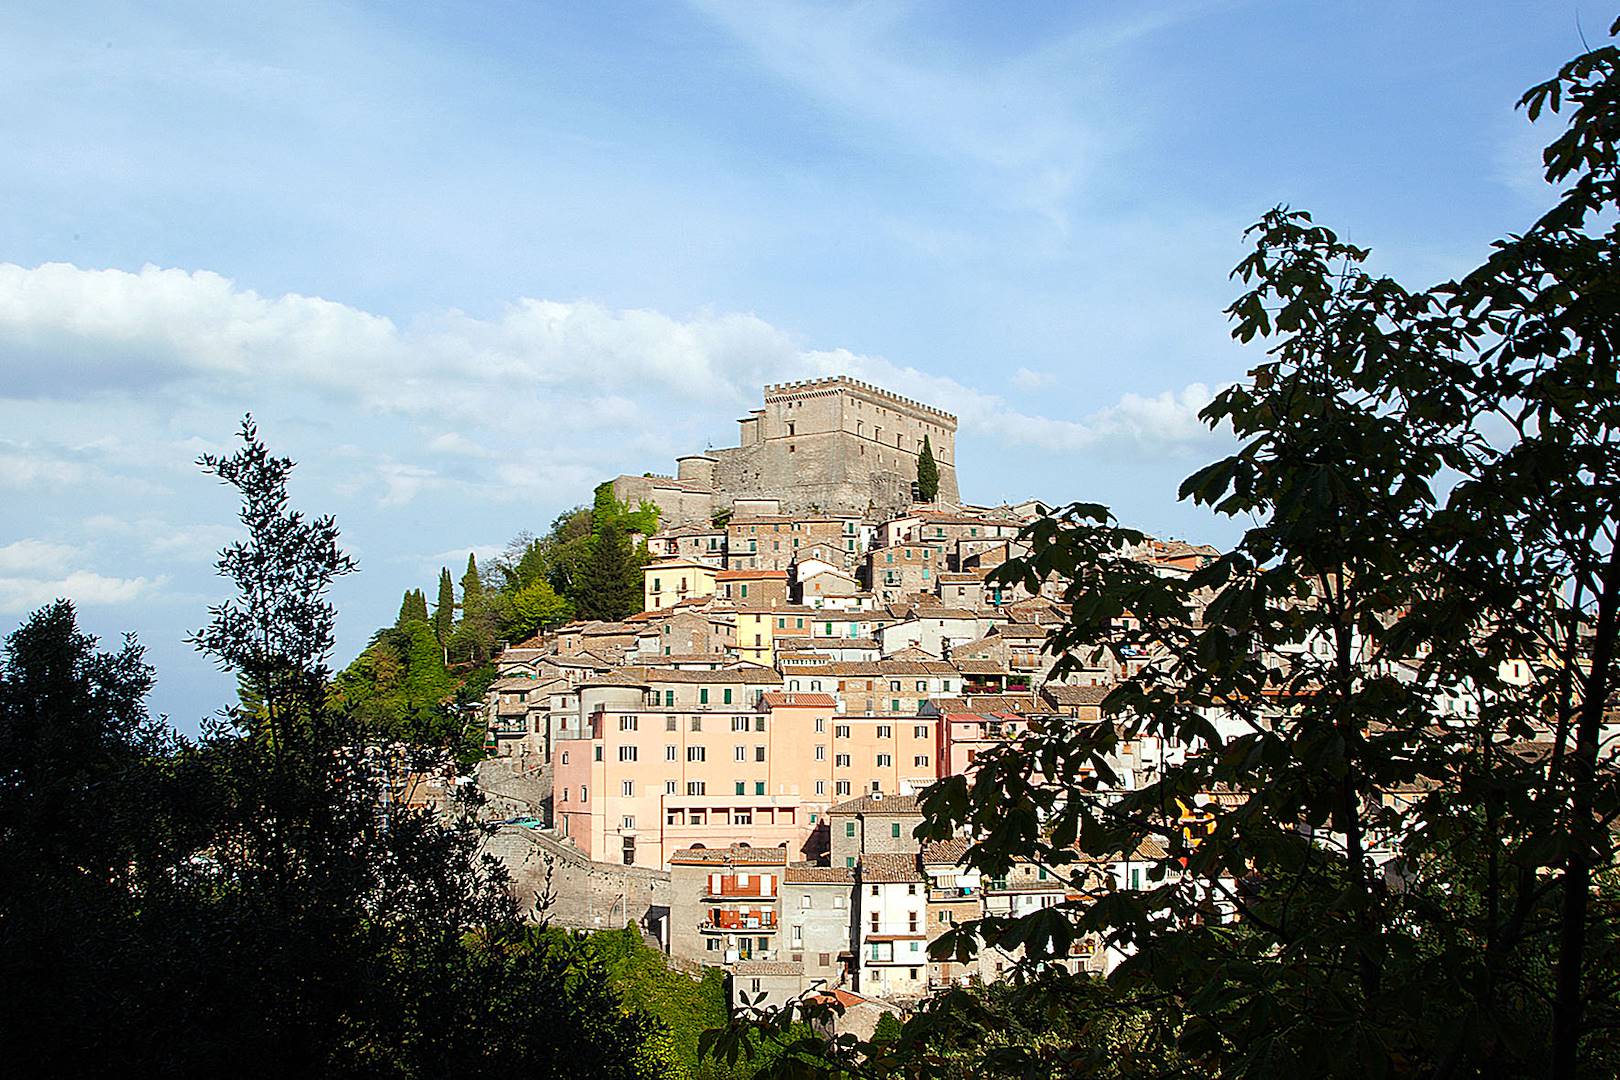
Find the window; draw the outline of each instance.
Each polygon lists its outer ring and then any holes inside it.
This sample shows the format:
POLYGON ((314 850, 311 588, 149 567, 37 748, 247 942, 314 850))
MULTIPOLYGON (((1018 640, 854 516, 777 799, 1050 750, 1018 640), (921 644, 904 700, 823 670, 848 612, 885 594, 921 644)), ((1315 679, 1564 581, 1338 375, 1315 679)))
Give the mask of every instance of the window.
POLYGON ((603 760, 603 747, 599 745, 593 746, 593 755, 595 761, 600 762, 603 760))
POLYGON ((668 716, 666 719, 666 731, 672 732, 678 730, 678 721, 676 717, 672 716, 668 716))
MULTIPOLYGON (((764 716, 759 716, 755 718, 755 732, 763 732, 766 728, 766 721, 764 716)), ((756 707, 758 703, 756 700, 756 707)))
POLYGON ((674 762, 678 760, 678 747, 674 745, 666 745, 665 752, 665 760, 669 762, 674 762))
POLYGON ((930 766, 930 760, 929 755, 924 754, 914 756, 914 767, 919 768, 924 768, 930 766))
POLYGON ((742 762, 746 761, 746 747, 741 745, 734 746, 734 761, 738 762, 742 762))
POLYGON ((734 732, 746 732, 749 727, 748 719, 745 715, 740 717, 733 717, 731 721, 731 730, 734 732))
MULTIPOLYGON (((901 823, 895 822, 891 824, 891 836, 897 839, 901 837, 901 823)), ((910 891, 914 894, 914 888, 910 891)))
POLYGON ((580 789, 580 802, 588 802, 588 788, 583 784, 580 789))
POLYGON ((564 787, 561 792, 561 802, 566 804, 569 800, 568 793, 568 788, 564 787))
POLYGON ((876 754, 876 766, 882 768, 887 768, 892 766, 893 762, 892 755, 884 753, 876 754))
POLYGON ((888 739, 892 738, 892 725, 877 725, 877 737, 880 739, 888 739))
POLYGON ((701 723, 701 717, 697 716, 692 716, 690 719, 690 730, 693 732, 699 732, 702 730, 701 723))
POLYGON ((686 786, 686 794, 700 796, 706 794, 706 784, 701 781, 689 781, 686 786))
POLYGON ((846 780, 835 781, 835 794, 838 796, 849 796, 851 793, 851 782, 846 780))
MULTIPOLYGON (((919 930, 918 919, 918 915, 915 911, 908 913, 908 932, 915 933, 919 930)), ((915 895, 915 886, 909 886, 908 891, 910 895, 915 895)), ((913 942, 914 951, 917 943, 913 942)))
POLYGON ((638 728, 638 717, 635 715, 623 715, 619 717, 618 727, 621 732, 630 731, 636 731, 638 728))
POLYGON ((835 738, 850 738, 850 725, 835 725, 835 738))
POLYGON ((709 691, 707 687, 699 689, 699 703, 706 705, 709 701, 709 691))
MULTIPOLYGON (((870 921, 870 932, 874 934, 879 933, 879 917, 877 912, 873 912, 870 921)), ((872 890, 873 894, 876 895, 878 890, 875 885, 872 890)))
POLYGON ((765 762, 767 747, 762 745, 757 745, 755 748, 755 762, 765 762))
POLYGON ((921 693, 926 692, 927 688, 926 680, 917 680, 915 683, 915 691, 921 693))
POLYGON ((740 584, 740 597, 745 599, 748 595, 748 584, 740 584))
POLYGON ((823 780, 817 780, 815 783, 815 794, 818 796, 825 796, 826 792, 826 782, 823 780))
POLYGON ((703 762, 706 758, 704 746, 691 746, 687 748, 687 762, 703 762))
POLYGON ((665 784, 665 795, 673 795, 677 794, 677 781, 673 780, 667 780, 665 784))
POLYGON ((618 748, 618 757, 620 762, 635 762, 637 759, 637 747, 633 745, 623 745, 618 748))
POLYGON ((762 796, 765 794, 765 782, 761 781, 755 781, 755 795, 762 796))
POLYGON ((852 839, 856 834, 856 823, 852 821, 845 823, 845 836, 852 839))
POLYGON ((632 815, 624 815, 621 820, 621 827, 626 830, 634 830, 635 826, 635 817, 632 815))
POLYGON ((851 763, 851 755, 847 754, 837 754, 835 757, 835 767, 844 768, 850 767, 851 763))
POLYGON ((731 704, 733 700, 733 690, 729 688, 725 688, 723 691, 723 704, 731 704))
POLYGON ((890 692, 899 692, 901 688, 901 680, 890 680, 889 685, 890 692))
POLYGON ((913 729, 913 737, 917 739, 924 739, 928 738, 928 729, 926 725, 915 725, 913 729))
MULTIPOLYGON (((800 905, 801 909, 809 909, 811 906, 811 898, 809 894, 801 895, 801 900, 800 905)), ((799 929, 795 926, 795 930, 799 929)))
POLYGON ((561 752, 561 764, 566 766, 569 762, 569 752, 565 750, 561 752))
POLYGON ((815 746, 815 761, 825 761, 826 757, 826 746, 822 745, 815 746))
POLYGON ((844 909, 847 905, 847 897, 840 895, 835 895, 833 901, 833 907, 836 909, 844 909))
POLYGON ((815 721, 815 732, 819 734, 821 733, 825 733, 825 718, 818 717, 815 721))
POLYGON ((745 782, 741 781, 736 781, 734 794, 739 795, 744 795, 746 786, 745 782))
POLYGON ((899 699, 891 699, 890 704, 890 712, 897 712, 901 711, 901 704, 899 699))

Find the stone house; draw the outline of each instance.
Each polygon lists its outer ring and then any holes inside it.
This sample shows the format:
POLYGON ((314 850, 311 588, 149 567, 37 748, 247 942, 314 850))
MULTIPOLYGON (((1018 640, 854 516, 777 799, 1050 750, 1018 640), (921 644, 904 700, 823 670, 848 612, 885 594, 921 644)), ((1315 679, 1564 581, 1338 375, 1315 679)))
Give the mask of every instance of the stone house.
POLYGON ((920 849, 913 833, 923 820, 915 795, 886 794, 875 792, 850 799, 828 808, 826 815, 829 827, 830 860, 833 867, 854 867, 862 855, 895 853, 914 854, 920 849))
POLYGON ((791 863, 784 872, 780 910, 786 933, 784 948, 789 959, 801 966, 807 986, 819 979, 826 986, 842 985, 852 977, 852 952, 854 870, 843 865, 825 866, 808 863, 791 863))
POLYGON ((741 844, 720 848, 695 847, 676 852, 670 859, 670 921, 667 945, 671 956, 712 966, 735 964, 745 960, 778 960, 780 932, 780 889, 788 855, 783 848, 752 848, 741 844))

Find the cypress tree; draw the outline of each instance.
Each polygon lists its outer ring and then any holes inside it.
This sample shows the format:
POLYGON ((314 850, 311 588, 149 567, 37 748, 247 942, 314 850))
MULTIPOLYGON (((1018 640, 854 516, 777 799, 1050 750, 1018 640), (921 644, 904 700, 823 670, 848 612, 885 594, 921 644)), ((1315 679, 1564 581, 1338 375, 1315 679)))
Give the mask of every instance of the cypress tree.
POLYGON ((580 569, 575 604, 579 617, 612 621, 621 619, 640 609, 641 595, 640 566, 618 522, 609 520, 595 538, 588 557, 580 569))
POLYGON ((934 502, 938 494, 939 482, 939 473, 933 454, 929 437, 925 434, 921 453, 918 458, 917 469, 917 481, 920 500, 924 502, 934 502))
POLYGON ((402 602, 396 621, 396 627, 402 628, 408 623, 414 621, 428 622, 427 607, 424 593, 420 589, 407 590, 403 595, 402 602))
POLYGON ((447 568, 442 568, 439 583, 437 603, 433 616, 433 623, 436 637, 441 646, 447 644, 454 627, 455 609, 454 587, 451 576, 447 568))
POLYGON ((463 618, 470 618, 482 610, 483 602, 483 588, 474 554, 469 552, 467 568, 461 580, 463 597, 462 602, 463 618))

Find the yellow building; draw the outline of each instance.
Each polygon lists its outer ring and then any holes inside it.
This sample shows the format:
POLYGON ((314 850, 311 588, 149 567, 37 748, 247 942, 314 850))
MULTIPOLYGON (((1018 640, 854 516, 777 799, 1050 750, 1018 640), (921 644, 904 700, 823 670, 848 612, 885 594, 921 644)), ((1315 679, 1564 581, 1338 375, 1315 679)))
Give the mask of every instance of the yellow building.
POLYGON ((773 608, 740 608, 736 612, 736 639, 739 658, 744 661, 769 667, 774 665, 773 640, 773 608))
POLYGON ((717 567, 692 560, 676 558, 650 563, 643 568, 644 586, 644 610, 659 610, 673 607, 682 600, 712 597, 716 591, 717 567))

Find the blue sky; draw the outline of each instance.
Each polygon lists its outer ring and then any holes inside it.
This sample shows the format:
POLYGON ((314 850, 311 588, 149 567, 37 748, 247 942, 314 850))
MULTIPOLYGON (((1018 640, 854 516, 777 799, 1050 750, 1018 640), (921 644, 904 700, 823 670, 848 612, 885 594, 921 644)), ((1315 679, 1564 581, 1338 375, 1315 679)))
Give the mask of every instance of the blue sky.
POLYGON ((1274 203, 1293 203, 1375 251, 1378 268, 1421 286, 1460 272, 1549 201, 1537 177, 1537 148, 1551 137, 1511 110, 1518 93, 1605 31, 1609 13, 1590 3, 785 4, 241 4, 217 3, 12 3, 0 38, 0 200, 0 607, 1 630, 56 594, 72 595, 95 633, 137 632, 159 669, 153 704, 186 731, 230 696, 230 685, 181 641, 222 591, 212 551, 232 535, 233 505, 190 461, 227 443, 241 412, 252 409, 275 448, 296 458, 295 501, 337 516, 364 571, 340 586, 340 664, 396 612, 400 593, 550 520, 612 474, 667 469, 676 453, 734 443, 735 423, 766 381, 844 370, 957 411, 964 497, 1102 500, 1150 531, 1222 542, 1234 530, 1174 501, 1176 482, 1224 446, 1194 419, 1213 389, 1240 377, 1257 356, 1229 342, 1223 315, 1244 227, 1274 203))

